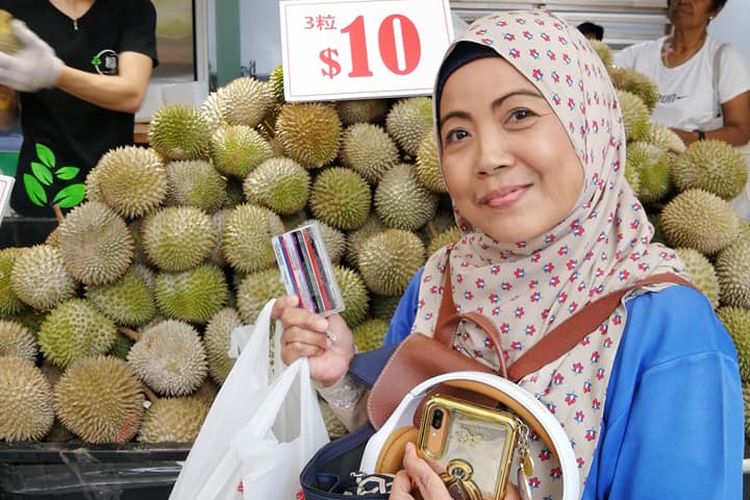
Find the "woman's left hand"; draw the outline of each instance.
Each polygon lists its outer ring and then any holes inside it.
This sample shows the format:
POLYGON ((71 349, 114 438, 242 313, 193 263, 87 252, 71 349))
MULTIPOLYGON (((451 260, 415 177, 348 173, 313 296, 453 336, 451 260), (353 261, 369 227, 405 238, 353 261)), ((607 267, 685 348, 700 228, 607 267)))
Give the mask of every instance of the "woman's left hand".
POLYGON ((415 446, 411 443, 407 443, 403 463, 404 469, 398 472, 394 480, 389 500, 413 500, 418 497, 413 496, 413 492, 418 491, 422 499, 439 500, 451 500, 451 497, 440 476, 430 467, 428 463, 417 456, 415 446))
MULTIPOLYGON (((404 469, 398 472, 394 480, 389 500, 414 500, 418 498, 429 500, 453 500, 439 474, 425 461, 417 456, 414 444, 407 442, 403 463, 404 469), (419 497, 413 496, 418 491, 419 497)), ((502 500, 520 500, 518 489, 513 485, 508 483, 502 500)))

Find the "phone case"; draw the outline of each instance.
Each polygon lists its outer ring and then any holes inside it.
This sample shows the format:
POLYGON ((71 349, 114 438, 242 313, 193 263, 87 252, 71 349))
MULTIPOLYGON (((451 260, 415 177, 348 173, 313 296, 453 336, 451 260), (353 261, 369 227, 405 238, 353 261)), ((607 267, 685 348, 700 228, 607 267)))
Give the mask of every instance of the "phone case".
POLYGON ((445 482, 454 489, 459 486, 468 492, 466 498, 502 499, 512 463, 520 424, 518 418, 511 413, 482 406, 456 398, 436 394, 428 399, 424 406, 417 446, 419 454, 428 461, 438 464, 445 482))

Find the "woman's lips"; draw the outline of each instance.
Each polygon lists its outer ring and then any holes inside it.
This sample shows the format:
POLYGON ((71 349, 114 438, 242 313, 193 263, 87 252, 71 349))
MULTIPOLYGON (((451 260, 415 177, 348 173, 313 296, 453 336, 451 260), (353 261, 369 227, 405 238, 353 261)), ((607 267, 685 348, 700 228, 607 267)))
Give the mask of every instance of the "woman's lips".
POLYGON ((479 203, 487 206, 491 208, 504 208, 513 204, 519 200, 528 190, 531 186, 531 184, 527 184, 523 185, 507 186, 491 191, 480 198, 479 203))

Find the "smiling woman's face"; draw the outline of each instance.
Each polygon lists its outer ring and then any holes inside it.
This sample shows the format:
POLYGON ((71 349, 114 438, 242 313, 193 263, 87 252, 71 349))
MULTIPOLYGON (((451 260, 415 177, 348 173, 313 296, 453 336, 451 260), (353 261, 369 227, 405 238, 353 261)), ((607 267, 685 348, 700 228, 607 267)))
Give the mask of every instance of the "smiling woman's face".
POLYGON ((581 193, 584 176, 580 161, 563 126, 541 93, 509 63, 499 57, 477 59, 456 70, 447 80, 441 96, 439 132, 441 141, 442 167, 451 198, 463 217, 476 228, 499 242, 511 243, 531 239, 552 229, 571 212, 581 193))

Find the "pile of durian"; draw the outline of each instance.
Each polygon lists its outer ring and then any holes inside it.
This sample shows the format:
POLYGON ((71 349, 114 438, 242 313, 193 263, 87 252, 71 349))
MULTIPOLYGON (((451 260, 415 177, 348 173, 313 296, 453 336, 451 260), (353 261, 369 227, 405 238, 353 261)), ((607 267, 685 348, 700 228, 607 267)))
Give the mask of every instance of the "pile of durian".
POLYGON ((620 99, 628 139, 625 172, 626 177, 646 209, 656 229, 656 240, 664 242, 676 249, 696 287, 706 295, 730 334, 737 349, 744 392, 746 419, 746 434, 750 436, 750 328, 750 224, 733 210, 729 202, 744 190, 748 175, 744 157, 737 149, 721 141, 709 140, 694 142, 688 147, 669 129, 649 123, 649 117, 658 97, 657 87, 644 75, 629 69, 613 67, 609 46, 600 42, 591 42, 609 70, 620 99))
MULTIPOLYGON (((0 413, 9 417, 0 424, 0 441, 80 439, 92 443, 192 441, 217 389, 235 362, 228 354, 231 330, 253 322, 267 300, 284 294, 270 237, 314 220, 319 223, 347 307, 342 315, 352 329, 360 352, 379 346, 403 290, 429 254, 459 237, 438 165, 429 97, 294 104, 283 102, 283 71, 278 67, 266 82, 243 76, 218 89, 199 107, 168 105, 155 112, 150 128, 150 148, 124 147, 107 152, 86 179, 87 201, 67 214, 43 246, 0 251, 0 386, 0 413)), ((672 131, 649 124, 649 110, 656 101, 655 86, 641 75, 609 65, 620 94, 628 136, 627 177, 659 231, 659 238, 678 248, 698 286, 710 299, 738 345, 744 379, 750 380, 750 257, 750 229, 726 203, 745 185, 745 166, 733 148, 709 140, 686 147, 672 131)), ((330 433, 335 437, 346 431, 323 405, 330 433)))
MULTIPOLYGON (((217 386, 223 382, 235 361, 229 357, 230 333, 236 326, 253 323, 265 302, 283 294, 270 237, 314 220, 319 223, 347 309, 342 314, 353 331, 360 351, 380 345, 389 320, 406 285, 433 249, 456 238, 457 234, 436 160, 429 98, 328 103, 286 104, 282 98, 280 69, 267 81, 240 77, 210 95, 200 108, 173 104, 157 110, 149 128, 150 147, 120 147, 105 154, 86 179, 86 202, 66 214, 44 245, 0 250, 0 414, 0 439, 9 441, 81 439, 87 443, 158 442, 190 442, 195 438, 217 386)), ((341 434, 344 428, 328 413, 330 432, 341 434)))

